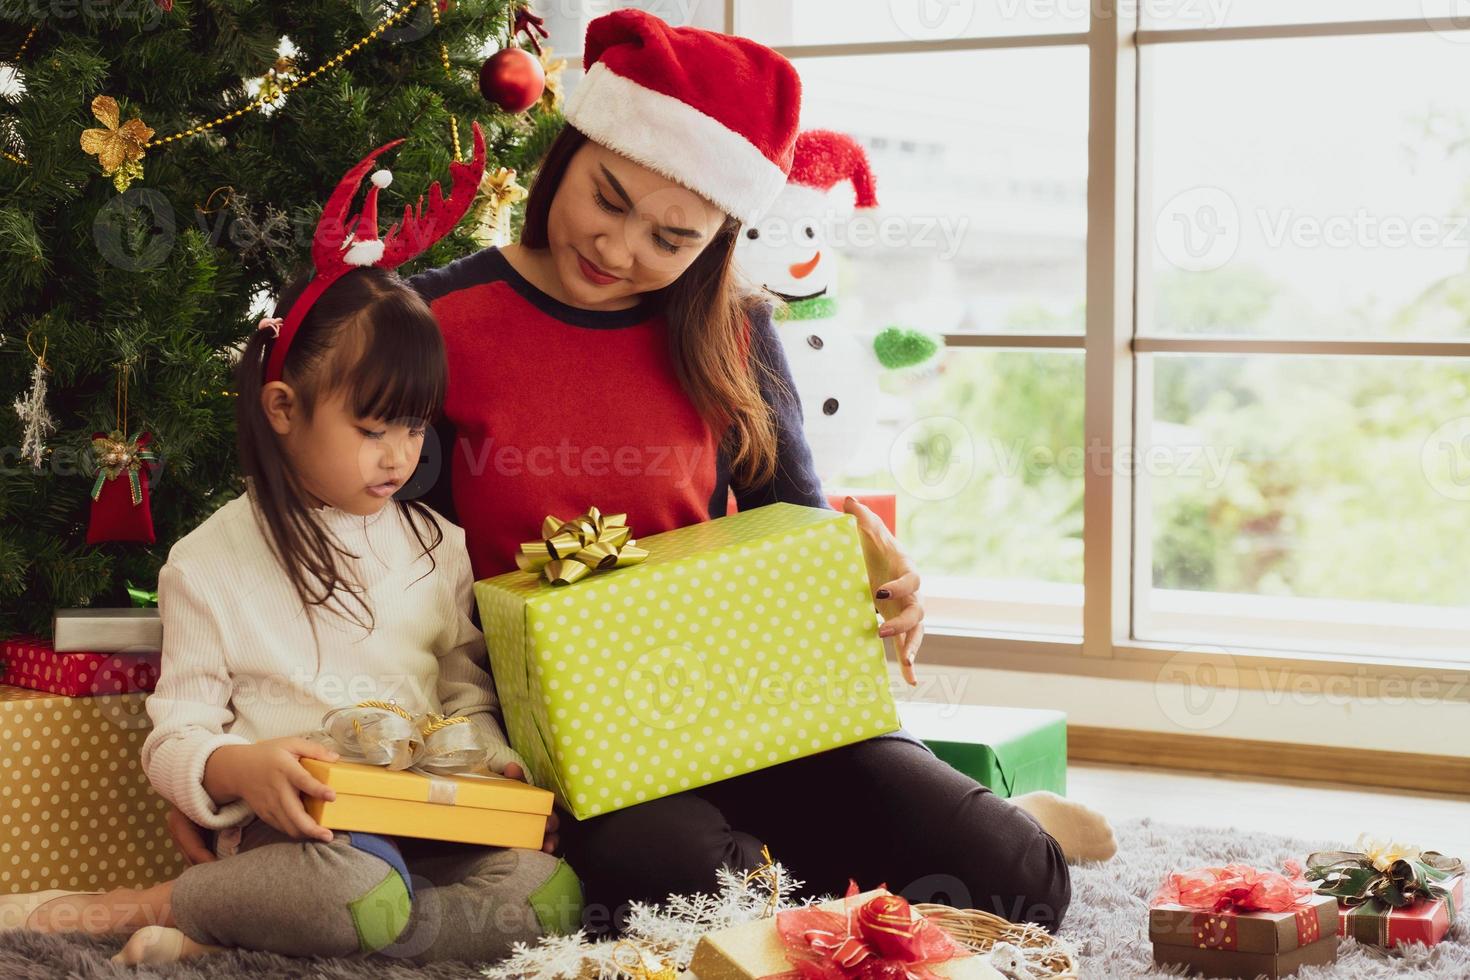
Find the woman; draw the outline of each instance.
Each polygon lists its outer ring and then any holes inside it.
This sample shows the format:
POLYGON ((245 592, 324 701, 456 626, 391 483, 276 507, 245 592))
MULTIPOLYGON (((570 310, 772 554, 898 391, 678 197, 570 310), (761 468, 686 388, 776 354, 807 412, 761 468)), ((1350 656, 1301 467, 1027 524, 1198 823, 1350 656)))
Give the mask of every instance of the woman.
MULTIPOLYGON (((640 537, 724 515, 731 490, 741 510, 779 501, 826 507, 801 430, 800 411, 767 305, 740 285, 731 261, 737 234, 783 187, 797 130, 800 82, 789 62, 755 42, 691 28, 673 28, 640 11, 619 10, 588 26, 585 75, 566 107, 568 125, 551 147, 531 188, 521 242, 476 253, 412 280, 440 320, 450 364, 449 391, 438 442, 444 455, 429 501, 464 528, 477 579, 513 569, 516 546, 550 513, 572 515, 593 504, 608 512, 627 512, 640 537)), ((916 900, 943 900, 1057 928, 1071 896, 1067 861, 1109 857, 1112 836, 1098 814, 1046 793, 1007 802, 941 762, 902 731, 590 819, 561 821, 565 854, 584 882, 590 930, 616 929, 630 901, 660 901, 669 893, 713 889, 718 866, 756 867, 765 844, 812 892, 839 892, 852 877, 866 887, 884 883, 916 900)), ((876 516, 849 497, 844 508, 858 520, 883 635, 896 637, 902 673, 910 685, 923 631, 918 575, 876 516)), ((170 820, 187 853, 206 857, 184 820, 170 820)))

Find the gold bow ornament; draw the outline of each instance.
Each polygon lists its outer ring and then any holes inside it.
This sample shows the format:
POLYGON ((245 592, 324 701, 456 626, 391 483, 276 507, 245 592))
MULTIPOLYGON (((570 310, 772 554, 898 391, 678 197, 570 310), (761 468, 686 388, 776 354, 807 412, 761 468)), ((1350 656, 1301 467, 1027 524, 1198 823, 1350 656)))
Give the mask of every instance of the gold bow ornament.
POLYGON ((604 515, 594 506, 584 514, 565 523, 555 516, 548 515, 542 523, 542 540, 522 543, 515 559, 520 570, 540 574, 553 586, 572 584, 595 571, 624 567, 644 562, 650 553, 636 546, 624 513, 604 515))

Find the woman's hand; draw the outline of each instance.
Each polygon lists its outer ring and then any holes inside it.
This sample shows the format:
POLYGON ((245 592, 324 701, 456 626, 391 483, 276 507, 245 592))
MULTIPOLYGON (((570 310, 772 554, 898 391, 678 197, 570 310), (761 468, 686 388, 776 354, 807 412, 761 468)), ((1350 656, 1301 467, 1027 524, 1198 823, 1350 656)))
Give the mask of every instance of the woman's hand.
MULTIPOLYGON (((541 850, 549 854, 555 854, 559 843, 559 818, 554 808, 547 820, 545 837, 541 850)), ((506 777, 522 781, 528 781, 524 771, 518 763, 508 763, 503 772, 506 777)))
POLYGON ((205 837, 206 831, 187 816, 177 807, 171 806, 166 816, 166 823, 171 837, 187 862, 190 866, 215 861, 217 858, 206 842, 205 837))
POLYGON ((911 686, 917 686, 914 665, 923 636, 924 611, 919 593, 919 575, 881 519, 865 505, 850 495, 844 499, 844 511, 857 519, 867 572, 877 608, 884 620, 878 634, 884 637, 895 636, 900 667, 905 681, 911 686))
POLYGON ((302 793, 329 801, 336 799, 334 790, 317 780, 300 765, 300 758, 312 758, 330 762, 338 760, 338 753, 322 745, 300 737, 286 737, 245 745, 224 745, 210 753, 205 770, 205 789, 216 799, 243 799, 258 818, 293 839, 332 841, 332 832, 321 826, 307 814, 302 801, 302 793))

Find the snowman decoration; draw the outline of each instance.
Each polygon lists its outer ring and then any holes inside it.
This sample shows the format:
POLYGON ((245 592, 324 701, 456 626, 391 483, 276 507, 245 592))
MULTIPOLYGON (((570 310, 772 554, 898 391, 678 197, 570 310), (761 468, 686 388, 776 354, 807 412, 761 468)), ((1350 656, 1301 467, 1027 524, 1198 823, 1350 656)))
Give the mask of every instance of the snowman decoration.
POLYGON ((816 474, 826 487, 846 473, 875 431, 882 394, 879 383, 882 372, 911 368, 931 360, 940 350, 940 341, 922 332, 891 327, 878 331, 865 330, 857 306, 837 297, 838 256, 829 246, 826 233, 832 222, 849 220, 852 209, 831 193, 840 184, 851 183, 857 210, 877 207, 875 183, 864 148, 848 135, 833 131, 811 130, 798 134, 789 181, 772 207, 740 234, 736 256, 743 274, 784 300, 774 319, 802 406, 805 436, 812 449, 816 474))

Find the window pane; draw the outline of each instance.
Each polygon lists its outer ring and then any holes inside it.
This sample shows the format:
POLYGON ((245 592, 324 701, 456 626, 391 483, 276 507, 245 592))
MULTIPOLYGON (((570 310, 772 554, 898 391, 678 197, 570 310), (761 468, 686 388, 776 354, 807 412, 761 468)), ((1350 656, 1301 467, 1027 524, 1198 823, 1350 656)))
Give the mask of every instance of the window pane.
POLYGON ((935 604, 929 614, 938 621, 974 621, 978 615, 988 627, 1079 634, 1081 621, 1083 458, 1083 359, 1080 352, 1018 352, 950 348, 938 369, 886 376, 877 430, 837 483, 846 490, 866 489, 897 493, 898 537, 917 564, 935 604))
POLYGON ((1152 104, 1151 219, 1139 222, 1153 278, 1143 283, 1141 331, 1164 334, 1440 338, 1470 335, 1470 51, 1433 34, 1396 36, 1163 45, 1145 51, 1145 79, 1152 104))
POLYGON ((580 58, 588 22, 615 9, 633 8, 647 11, 676 27, 690 26, 720 31, 724 29, 723 3, 712 0, 599 0, 593 3, 556 3, 536 4, 535 11, 543 17, 549 36, 547 40, 557 55, 572 58, 580 58))
POLYGON ((1140 19, 1143 27, 1193 28, 1317 22, 1441 18, 1460 16, 1467 11, 1457 0, 1140 0, 1140 19))
POLYGON ((771 45, 798 45, 925 40, 929 41, 976 37, 1085 32, 1088 28, 1088 0, 798 0, 737 0, 736 32, 771 45))
POLYGON ((1152 418, 1141 419, 1138 482, 1140 559, 1152 567, 1152 588, 1139 605, 1136 631, 1140 638, 1220 643, 1226 635, 1297 649, 1384 649, 1411 657, 1451 648, 1462 658, 1470 637, 1470 550, 1464 546, 1470 503, 1470 364, 1452 359, 1248 357, 1157 355, 1140 359, 1141 396, 1152 390, 1152 418))
MULTIPOLYGON (((1087 60, 1081 47, 1038 50, 801 59, 804 128, 834 129, 851 135, 866 147, 877 181, 879 207, 829 231, 828 239, 845 258, 840 290, 863 307, 865 322, 920 327, 935 332, 1082 333, 1084 317, 1086 221, 1087 60)), ((852 189, 845 184, 832 200, 851 205, 852 189)))

